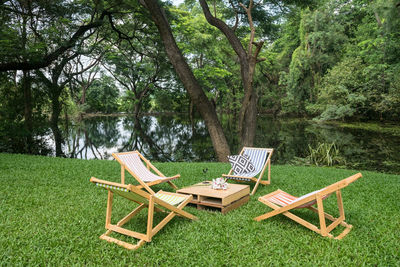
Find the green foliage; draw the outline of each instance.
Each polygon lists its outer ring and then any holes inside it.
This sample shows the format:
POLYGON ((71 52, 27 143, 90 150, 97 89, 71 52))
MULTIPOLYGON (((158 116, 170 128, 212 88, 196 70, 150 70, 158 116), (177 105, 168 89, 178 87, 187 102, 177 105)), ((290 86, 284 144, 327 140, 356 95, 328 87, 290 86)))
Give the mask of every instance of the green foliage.
POLYGON ((12 153, 27 153, 47 155, 49 152, 46 142, 46 138, 42 136, 47 134, 47 127, 46 118, 44 113, 48 105, 44 93, 40 90, 36 90, 32 93, 33 105, 32 120, 33 132, 30 132, 25 125, 24 112, 24 102, 23 97, 22 82, 17 83, 13 83, 7 73, 0 73, 0 94, 1 98, 0 107, 0 151, 12 153), (31 137, 33 139, 30 145, 27 144, 27 139, 31 137))
POLYGON ((335 143, 327 144, 329 143, 320 143, 314 148, 310 145, 308 145, 309 153, 309 157, 308 155, 307 159, 312 165, 321 166, 345 165, 346 163, 343 157, 340 156, 340 152, 335 143))
MULTIPOLYGON (((321 120, 398 120, 400 116, 400 18, 397 0, 358 1, 336 0, 320 1, 265 1, 253 9, 257 40, 265 41, 260 57, 267 59, 257 64, 253 85, 258 95, 258 112, 308 115, 321 120)), ((164 111, 187 112, 192 104, 168 61, 156 27, 138 1, 103 2, 63 1, 34 1, 28 6, 19 1, 8 1, 0 6, 0 63, 17 60, 34 62, 67 42, 79 26, 90 20, 95 21, 101 11, 107 9, 112 15, 117 32, 107 23, 89 34, 63 55, 68 57, 79 51, 93 58, 103 54, 102 64, 108 67, 114 76, 114 80, 97 81, 88 91, 86 104, 80 107, 77 103, 83 87, 64 83, 68 71, 75 72, 76 62, 61 70, 56 67, 60 63, 56 61, 42 72, 50 80, 51 73, 59 73, 63 91, 56 99, 70 114, 82 111, 97 112, 133 111, 137 107, 145 111, 164 111), (116 92, 123 87, 122 97, 117 98, 116 92), (101 39, 101 45, 92 45, 101 39), (74 93, 67 94, 67 89, 74 93)), ((231 124, 240 108, 243 92, 238 61, 225 37, 214 27, 207 23, 197 1, 188 0, 179 7, 174 7, 169 3, 164 3, 177 42, 200 84, 221 115, 226 112, 231 117, 222 123, 231 124)), ((0 127, 2 139, 25 148, 20 150, 3 145, 3 151, 26 151, 25 138, 28 134, 24 125, 24 96, 20 86, 21 71, 5 73, 1 80, 0 127)), ((238 1, 226 2, 216 0, 210 8, 215 15, 233 27, 238 14, 239 24, 236 33, 246 46, 249 30, 247 18, 238 1)), ((49 92, 47 96, 42 85, 32 71, 33 112, 34 122, 37 132, 43 132, 41 118, 47 118, 51 109, 49 92)), ((85 72, 82 77, 91 76, 85 72)))
POLYGON ((301 18, 301 8, 295 8, 285 17, 286 21, 281 26, 282 33, 280 37, 274 41, 273 45, 272 50, 277 53, 276 57, 278 62, 274 63, 282 66, 280 68, 289 66, 291 59, 292 55, 296 48, 300 46, 300 41, 299 30, 301 18))
POLYGON ((163 112, 167 111, 170 112, 172 111, 182 113, 187 113, 189 110, 189 98, 186 92, 181 91, 163 90, 157 90, 153 95, 150 103, 151 107, 151 111, 163 112))
MULTIPOLYGON (((45 265, 88 265, 117 266, 124 265, 145 266, 238 265, 260 266, 281 265, 330 265, 334 266, 353 265, 381 265, 396 266, 399 261, 398 248, 400 212, 398 198, 400 187, 400 176, 363 171, 363 178, 345 188, 342 192, 347 222, 353 225, 352 231, 341 241, 325 238, 281 215, 258 223, 252 218, 272 210, 256 199, 279 188, 294 195, 299 196, 324 187, 351 175, 358 171, 331 168, 301 167, 272 165, 272 185, 260 187, 247 204, 224 215, 187 206, 186 210, 200 219, 193 222, 177 216, 162 229, 152 240, 137 251, 131 251, 97 238, 105 232, 104 226, 107 192, 88 182, 91 176, 116 182, 120 180, 120 165, 115 161, 66 159, 18 155, 0 154, 0 186, 3 190, 1 199, 0 262, 4 265, 40 266, 45 265)), ((182 174, 175 182, 179 188, 217 177, 231 168, 227 163, 154 163, 166 175, 182 174), (202 173, 207 167, 208 173, 202 173)), ((115 195, 113 209, 113 224, 138 205, 115 195)), ((125 226, 130 230, 146 232, 146 211, 142 211, 125 226)), ((338 215, 335 195, 324 200, 324 208, 334 216, 338 215)), ((306 210, 294 210, 295 214, 317 223, 318 219, 316 214, 306 210)), ((154 190, 172 190, 167 184, 155 186, 154 190)), ((165 217, 162 213, 156 213, 156 222, 165 217)), ((133 183, 133 178, 127 176, 127 183, 133 183)), ((344 229, 340 227, 332 233, 337 234, 344 229)), ((124 238, 125 242, 136 242, 131 238, 124 238)))
POLYGON ((293 53, 288 72, 282 76, 281 83, 285 84, 287 88, 288 96, 283 102, 283 107, 286 112, 290 112, 301 113, 305 112, 306 106, 315 102, 317 97, 317 89, 320 84, 321 78, 327 70, 337 62, 341 55, 342 47, 347 38, 344 32, 344 28, 340 23, 340 15, 332 16, 335 7, 326 5, 312 12, 307 9, 302 11, 299 30, 300 44, 293 53))
MULTIPOLYGON (((163 99, 158 104, 156 94, 160 91, 169 91, 168 97, 173 98, 174 93, 182 89, 180 83, 177 82, 177 78, 167 57, 157 29, 142 6, 137 2, 134 1, 129 7, 129 11, 135 14, 133 19, 128 16, 122 16, 123 24, 119 30, 128 33, 132 36, 129 40, 120 40, 112 30, 110 38, 108 35, 108 43, 110 47, 105 54, 103 62, 105 67, 110 71, 122 92, 121 104, 119 110, 131 114, 137 115, 142 112, 147 112, 153 109, 160 110, 159 104, 163 104, 163 99)), ((167 102, 175 100, 173 99, 165 99, 167 102)), ((165 111, 173 111, 169 109, 165 111)))
POLYGON ((331 122, 331 124, 346 128, 353 129, 357 129, 364 130, 369 132, 373 132, 381 134, 387 134, 400 137, 400 126, 391 124, 373 123, 370 122, 366 123, 361 122, 355 123, 332 122, 331 122))
POLYGON ((101 78, 94 81, 92 85, 88 88, 87 93, 87 112, 97 112, 110 113, 114 112, 118 110, 118 103, 117 101, 119 94, 118 88, 114 85, 114 80, 107 76, 102 76, 101 78))
MULTIPOLYGON (((242 88, 241 87, 240 70, 231 47, 221 32, 207 22, 197 2, 194 6, 181 5, 179 9, 171 7, 170 11, 175 18, 172 22, 174 31, 177 36, 177 41, 178 45, 186 57, 193 70, 194 75, 211 101, 215 103, 218 108, 225 111, 237 110, 240 104, 242 88)), ((218 11, 223 10, 223 6, 219 6, 218 11)))
POLYGON ((71 38, 70 34, 77 29, 78 25, 81 25, 84 17, 89 17, 93 11, 91 10, 92 4, 84 1, 68 1, 56 0, 51 2, 41 1, 35 1, 29 4, 10 1, 1 5, 0 10, 1 22, 0 27, 0 43, 2 48, 0 52, 0 63, 26 60, 34 62, 42 57, 71 38), (81 23, 77 23, 78 18, 81 23))
POLYGON ((389 20, 389 15, 384 11, 387 3, 379 2, 374 5, 370 5, 362 22, 355 31, 355 38, 348 44, 346 56, 323 78, 318 103, 321 107, 320 119, 326 120, 335 119, 342 119, 354 117, 379 118, 388 118, 393 119, 398 118, 399 89, 398 76, 400 63, 398 50, 399 48, 400 32, 399 28, 393 27, 393 25, 400 25, 400 19, 393 17, 389 20), (381 17, 381 26, 377 21, 376 17, 381 17))
POLYGON ((343 60, 334 67, 324 76, 319 94, 318 104, 313 106, 311 105, 307 108, 310 110, 315 107, 318 107, 314 114, 320 114, 318 119, 323 120, 336 120, 350 118, 356 115, 361 115, 365 112, 367 104, 367 99, 363 93, 365 80, 364 79, 362 71, 364 66, 360 58, 349 58, 343 60))
MULTIPOLYGON (((341 120, 358 118, 373 119, 397 119, 399 115, 399 84, 398 80, 400 51, 400 18, 396 9, 397 1, 352 2, 337 0, 329 0, 320 5, 317 9, 311 11, 308 9, 302 10, 298 36, 300 40, 300 44, 293 52, 288 71, 281 75, 280 84, 286 88, 286 97, 281 100, 283 112, 290 113, 303 113, 317 117, 321 120, 341 120)), ((285 31, 282 36, 276 43, 290 39, 285 31)), ((293 26, 287 22, 285 29, 293 34, 293 26)))

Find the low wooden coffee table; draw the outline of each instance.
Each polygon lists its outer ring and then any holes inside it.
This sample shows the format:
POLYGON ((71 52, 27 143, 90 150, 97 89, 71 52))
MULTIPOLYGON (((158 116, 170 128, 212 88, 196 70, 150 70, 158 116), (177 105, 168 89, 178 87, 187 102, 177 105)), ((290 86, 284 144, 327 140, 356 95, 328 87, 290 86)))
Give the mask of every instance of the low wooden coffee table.
POLYGON ((187 187, 177 190, 177 193, 188 194, 193 195, 193 199, 190 203, 197 205, 197 209, 213 209, 221 211, 224 214, 228 212, 241 206, 249 201, 249 196, 250 190, 249 185, 233 184, 228 184, 228 190, 219 190, 211 189, 211 181, 206 181, 201 183, 200 183, 187 187))

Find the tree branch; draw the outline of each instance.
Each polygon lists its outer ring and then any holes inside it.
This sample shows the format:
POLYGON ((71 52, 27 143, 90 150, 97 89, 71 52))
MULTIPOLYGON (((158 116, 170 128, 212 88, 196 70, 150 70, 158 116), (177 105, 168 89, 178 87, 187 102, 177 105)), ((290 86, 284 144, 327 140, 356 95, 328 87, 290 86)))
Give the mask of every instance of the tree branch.
POLYGON ((251 32, 250 33, 250 38, 248 48, 248 55, 251 56, 252 54, 252 49, 254 41, 255 35, 255 30, 252 18, 251 12, 253 5, 253 0, 250 0, 249 7, 247 8, 241 3, 238 4, 245 10, 245 11, 247 15, 251 32))
POLYGON ((3 63, 0 64, 0 71, 19 70, 31 70, 43 68, 48 66, 67 50, 73 47, 78 40, 88 31, 91 29, 100 27, 103 23, 104 18, 108 13, 107 11, 103 11, 99 19, 91 23, 84 25, 80 26, 78 29, 66 43, 62 45, 51 53, 40 58, 29 60, 31 61, 21 61, 23 62, 18 61, 3 63))
POLYGON ((239 20, 238 13, 232 1, 233 0, 229 0, 230 5, 231 4, 233 11, 234 9, 235 17, 235 23, 232 29, 233 31, 237 31, 236 30, 238 26, 239 20))
POLYGON ((205 0, 199 0, 201 6, 206 19, 208 22, 210 24, 217 28, 226 36, 228 40, 235 52, 239 57, 241 62, 247 62, 247 56, 246 52, 237 36, 236 36, 234 31, 230 28, 221 20, 212 16, 209 9, 208 5, 205 0))

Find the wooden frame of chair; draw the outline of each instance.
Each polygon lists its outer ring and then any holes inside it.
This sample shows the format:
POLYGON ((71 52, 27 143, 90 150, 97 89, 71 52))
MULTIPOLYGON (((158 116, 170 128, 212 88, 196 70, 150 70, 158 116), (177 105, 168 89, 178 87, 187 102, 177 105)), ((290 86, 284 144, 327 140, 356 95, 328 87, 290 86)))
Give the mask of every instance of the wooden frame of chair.
POLYGON ((125 170, 126 170, 141 184, 136 187, 139 188, 145 188, 149 193, 153 194, 155 193, 150 187, 154 185, 166 182, 169 184, 176 190, 178 189, 176 185, 170 180, 174 179, 179 178, 180 174, 175 175, 170 177, 167 177, 162 173, 147 159, 138 151, 134 151, 117 153, 112 153, 112 156, 120 163, 121 167, 121 184, 125 184, 125 170), (119 158, 119 155, 134 154, 132 153, 136 153, 144 163, 145 163, 148 170, 152 170, 158 175, 161 177, 165 177, 165 179, 161 179, 156 181, 145 183, 140 177, 127 167, 125 163, 119 158))
POLYGON ((362 177, 362 173, 358 173, 342 180, 312 194, 306 197, 302 197, 285 206, 280 206, 268 201, 268 198, 279 193, 286 193, 279 189, 271 193, 261 197, 258 200, 270 207, 274 210, 253 219, 259 221, 267 219, 278 214, 282 214, 313 231, 324 236, 340 240, 349 233, 353 226, 345 222, 345 217, 341 189, 345 187, 349 184, 362 177), (298 208, 306 208, 318 214, 320 223, 319 227, 293 214, 289 210, 298 208), (337 201, 339 212, 339 216, 337 219, 324 211, 323 200, 334 192, 336 193, 337 201), (330 232, 339 225, 340 225, 346 228, 335 238, 330 232), (333 222, 327 226, 325 218, 333 222), (317 204, 316 208, 311 205, 317 204))
POLYGON ((92 177, 89 182, 98 183, 111 187, 112 188, 106 188, 108 192, 105 228, 108 230, 99 238, 109 242, 117 244, 129 250, 135 250, 141 247, 147 242, 151 242, 153 236, 158 232, 173 218, 177 215, 193 220, 197 220, 197 217, 183 210, 183 208, 193 199, 192 195, 187 195, 162 191, 162 194, 166 194, 186 198, 178 206, 174 206, 158 198, 152 194, 150 194, 130 184, 127 185, 119 183, 110 182, 92 177), (138 195, 138 199, 128 198, 130 200, 139 204, 140 205, 115 224, 111 223, 113 196, 112 187, 122 188, 138 195), (148 208, 147 225, 146 233, 135 232, 122 227, 125 224, 141 211, 144 208, 148 208), (132 237, 139 240, 136 244, 133 244, 119 240, 110 236, 111 232, 115 232, 132 237), (153 224, 154 211, 169 211, 167 216, 155 226, 153 224))
POLYGON ((267 185, 269 185, 271 181, 271 157, 273 152, 273 148, 263 148, 247 147, 243 147, 239 155, 243 155, 245 149, 253 149, 266 150, 268 154, 267 158, 264 164, 263 168, 259 174, 258 178, 252 177, 248 177, 237 175, 233 175, 233 169, 231 168, 228 174, 222 174, 223 177, 229 177, 234 180, 241 182, 246 182, 240 179, 245 179, 255 183, 255 185, 250 195, 254 195, 255 192, 260 184, 267 185), (268 179, 266 180, 262 180, 265 171, 268 166, 268 179), (234 179, 237 178, 239 179, 234 179))

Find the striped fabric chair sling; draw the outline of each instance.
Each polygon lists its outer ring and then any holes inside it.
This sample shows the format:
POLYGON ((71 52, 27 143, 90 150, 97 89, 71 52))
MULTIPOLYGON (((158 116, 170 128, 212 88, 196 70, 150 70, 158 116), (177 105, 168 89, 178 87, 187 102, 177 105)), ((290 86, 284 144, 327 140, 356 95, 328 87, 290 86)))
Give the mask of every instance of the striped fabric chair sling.
POLYGON ((109 242, 115 243, 121 246, 131 250, 137 249, 147 242, 151 242, 153 236, 158 232, 173 218, 177 215, 193 220, 198 218, 182 209, 191 201, 192 196, 162 191, 152 194, 129 184, 128 185, 101 180, 93 177, 89 181, 100 187, 102 187, 108 190, 108 195, 105 227, 107 230, 100 238, 109 242), (112 205, 114 193, 139 204, 135 209, 115 224, 111 224, 112 205), (125 224, 141 211, 144 208, 148 208, 147 225, 147 230, 144 234, 126 229, 122 227, 125 224), (112 232, 114 232, 132 237, 139 240, 135 245, 127 242, 122 241, 110 236, 112 232), (153 226, 154 211, 161 211, 166 212, 169 214, 155 226, 153 226))
POLYGON ((255 185, 251 193, 252 196, 257 190, 259 184, 267 185, 270 184, 271 174, 271 157, 274 149, 268 148, 261 148, 247 147, 243 147, 239 155, 247 155, 254 166, 255 170, 251 172, 238 174, 234 172, 232 167, 228 174, 221 174, 225 178, 230 179, 242 182, 255 182, 255 185), (268 180, 262 180, 265 171, 268 166, 268 180), (259 176, 256 178, 257 174, 259 176))
POLYGON ((349 233, 352 227, 344 221, 345 217, 341 193, 341 189, 353 182, 362 177, 361 172, 351 176, 324 188, 307 194, 300 197, 295 197, 279 189, 269 194, 263 196, 258 199, 261 202, 275 210, 254 218, 257 221, 264 220, 279 214, 282 214, 286 216, 311 230, 316 232, 324 236, 335 238, 330 232, 339 225, 343 226, 345 229, 335 239, 341 239, 349 233), (288 210, 306 208, 318 214, 319 216, 320 227, 319 228, 315 225, 297 216, 288 210), (333 192, 336 192, 337 201, 339 212, 339 217, 335 218, 331 215, 324 212, 323 200, 330 196, 333 192), (327 227, 325 219, 332 221, 327 227), (317 208, 312 206, 317 203, 317 208))
POLYGON ((167 177, 164 175, 154 166, 140 153, 137 151, 130 151, 132 152, 113 153, 112 156, 120 163, 121 167, 121 183, 125 185, 125 170, 127 170, 140 184, 139 188, 143 187, 150 193, 154 194, 154 191, 150 187, 157 184, 165 182, 169 183, 176 191, 177 187, 172 182, 171 180, 181 177, 178 173, 176 176, 167 177), (153 170, 156 174, 152 173, 153 170), (145 167, 144 162, 146 165, 145 167))

